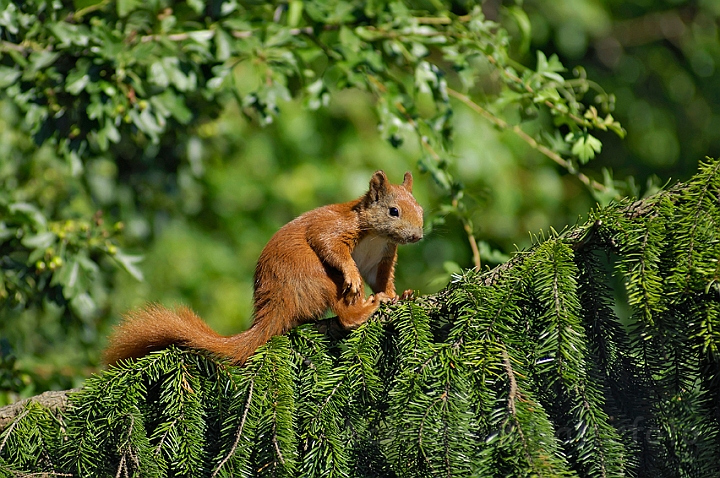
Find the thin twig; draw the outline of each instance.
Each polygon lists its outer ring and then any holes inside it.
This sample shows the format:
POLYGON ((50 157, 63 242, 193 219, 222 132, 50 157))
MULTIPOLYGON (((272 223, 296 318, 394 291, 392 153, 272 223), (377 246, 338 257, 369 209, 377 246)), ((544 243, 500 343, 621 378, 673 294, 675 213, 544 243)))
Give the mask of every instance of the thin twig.
MULTIPOLYGON (((140 38, 143 43, 160 40, 183 41, 190 39, 202 29, 197 31, 169 34, 159 34, 145 35, 140 38)), ((244 39, 249 38, 258 33, 257 31, 251 30, 237 30, 229 32, 233 38, 240 39, 244 39)), ((307 35, 311 35, 314 33, 312 27, 305 27, 303 28, 293 28, 289 30, 290 35, 294 36, 298 36, 303 34, 307 35)), ((338 28, 333 25, 329 25, 324 29, 328 31, 336 29, 338 28)), ((209 35, 211 37, 215 35, 216 30, 205 30, 209 35)))
POLYGON ((512 368, 509 355, 506 348, 503 346, 502 352, 503 358, 503 365, 508 376, 509 382, 508 409, 510 412, 523 446, 526 458, 529 464, 533 464, 534 461, 530 452, 528 449, 528 443, 520 423, 520 421, 517 416, 515 403, 516 399, 521 398, 515 377, 515 373, 512 368))
MULTIPOLYGON (((117 471, 115 475, 115 478, 120 478, 121 474, 121 471, 126 468, 125 462, 126 456, 127 455, 123 454, 119 463, 117 471)), ((125 474, 127 477, 127 470, 125 474)))
MULTIPOLYGON (((438 162, 441 160, 440 156, 420 132, 418 124, 407 111, 400 102, 396 102, 394 106, 404 115, 407 122, 414 128, 423 148, 438 162)), ((481 270, 481 260, 477 240, 475 236, 470 222, 463 214, 458 214, 468 238, 472 253, 474 267, 479 271, 481 270)), ((453 198, 452 205, 458 211, 458 200, 453 198)))
POLYGON ((473 18, 472 15, 464 15, 453 18, 447 17, 416 17, 415 19, 419 24, 436 25, 447 25, 452 23, 456 21, 463 23, 470 21, 473 18))
POLYGON ((508 409, 514 417, 516 414, 515 400, 518 395, 518 388, 514 372, 511 365, 509 355, 506 349, 503 347, 502 351, 503 363, 509 382, 508 409))
POLYGON ((0 42, 0 51, 6 50, 4 51, 12 50, 20 53, 24 53, 28 50, 27 48, 22 46, 23 45, 15 44, 7 41, 4 41, 0 42))
MULTIPOLYGON (((472 225, 469 219, 461 216, 461 221, 463 225, 463 228, 465 231, 471 248, 474 267, 479 273, 482 267, 480 255, 476 237, 475 237, 472 225)), ((457 199, 453 199, 453 207, 457 208, 458 204, 457 199)))
POLYGON ((216 477, 222 468, 233 455, 239 444, 249 410, 254 388, 254 380, 251 380, 246 402, 240 424, 237 430, 234 442, 229 452, 219 464, 210 477, 212 478, 216 477))
POLYGON ((80 9, 71 14, 71 18, 76 21, 79 21, 85 15, 94 11, 100 10, 110 3, 110 0, 102 0, 101 2, 94 4, 88 6, 80 9))
POLYGON ((418 445, 422 454, 430 468, 432 468, 432 464, 430 460, 424 450, 423 445, 423 440, 424 428, 425 422, 430 412, 433 408, 438 402, 447 400, 447 389, 441 395, 441 396, 434 400, 432 404, 426 410, 420 423, 420 426, 418 430, 418 445))
POLYGON ((282 465, 285 465, 285 460, 281 451, 277 437, 277 409, 275 408, 273 412, 273 436, 272 441, 277 455, 282 465))
POLYGON ((23 412, 18 415, 12 423, 5 431, 5 436, 3 440, 0 444, 0 453, 4 448, 7 441, 12 433, 13 430, 22 419, 29 413, 29 409, 27 407, 23 412))
MULTIPOLYGON (((521 85, 526 92, 534 95, 535 93, 534 89, 520 78, 498 64, 496 59, 491 55, 486 55, 487 60, 500 70, 502 74, 512 81, 521 85)), ((586 119, 569 112, 559 111, 556 105, 547 99, 544 104, 550 108, 563 114, 574 120, 578 124, 582 126, 588 127, 592 126, 592 122, 586 119)))
POLYGON ((557 153, 551 150, 547 147, 539 143, 531 136, 524 131, 517 125, 511 125, 502 119, 496 116, 470 99, 469 97, 451 88, 447 88, 448 94, 459 100, 474 111, 490 121, 498 127, 505 130, 511 130, 531 147, 549 158, 567 170, 578 178, 585 185, 599 192, 606 192, 608 187, 590 178, 584 174, 576 170, 572 164, 557 153))

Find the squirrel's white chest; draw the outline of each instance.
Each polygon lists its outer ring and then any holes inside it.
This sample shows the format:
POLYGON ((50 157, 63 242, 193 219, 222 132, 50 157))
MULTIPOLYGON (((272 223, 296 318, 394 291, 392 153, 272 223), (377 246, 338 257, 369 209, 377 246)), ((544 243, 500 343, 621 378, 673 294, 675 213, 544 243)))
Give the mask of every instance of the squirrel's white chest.
POLYGON ((359 242, 354 249, 351 255, 357 266, 362 276, 368 283, 373 288, 376 281, 378 266, 386 252, 389 241, 381 236, 373 235, 368 235, 359 242))

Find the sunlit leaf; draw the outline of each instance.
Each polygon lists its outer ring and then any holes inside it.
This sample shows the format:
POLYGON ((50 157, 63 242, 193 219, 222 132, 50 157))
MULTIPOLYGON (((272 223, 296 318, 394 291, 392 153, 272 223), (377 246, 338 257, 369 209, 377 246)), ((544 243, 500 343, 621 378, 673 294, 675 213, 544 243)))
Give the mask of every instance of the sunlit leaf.
POLYGON ((56 238, 55 233, 51 232, 44 232, 31 236, 24 236, 21 242, 24 246, 35 249, 44 249, 49 247, 55 242, 56 238))
POLYGON ((577 156, 582 164, 586 163, 590 160, 595 157, 596 153, 602 152, 602 143, 596 138, 589 134, 583 135, 577 138, 571 150, 573 154, 577 156))
POLYGON ((0 88, 6 88, 15 82, 22 74, 20 70, 13 68, 5 66, 0 65, 0 88))
POLYGON ((113 257, 122 267, 126 271, 131 275, 138 281, 144 281, 144 276, 142 270, 136 265, 144 260, 144 256, 140 255, 130 255, 118 250, 113 257))

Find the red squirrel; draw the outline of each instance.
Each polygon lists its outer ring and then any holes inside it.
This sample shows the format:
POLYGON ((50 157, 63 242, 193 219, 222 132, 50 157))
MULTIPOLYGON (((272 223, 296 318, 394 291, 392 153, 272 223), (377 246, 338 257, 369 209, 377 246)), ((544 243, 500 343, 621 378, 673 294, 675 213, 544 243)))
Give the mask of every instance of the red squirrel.
MULTIPOLYGON (((394 284, 394 274, 398 244, 417 243, 423 236, 423 211, 412 195, 413 176, 407 172, 401 185, 391 184, 383 171, 378 171, 372 176, 368 192, 354 201, 324 206, 303 214, 284 226, 271 238, 259 257, 254 276, 254 319, 250 328, 239 334, 225 337, 218 334, 188 308, 184 307, 172 310, 156 305, 129 313, 113 332, 105 356, 106 363, 113 364, 123 359, 140 357, 173 344, 208 352, 240 365, 273 336, 282 334, 299 325, 320 318, 328 309, 336 314, 341 325, 349 330, 365 322, 378 308, 381 303, 398 300, 394 284), (363 279, 375 293, 365 298, 363 279)), ((412 295, 412 291, 405 291, 403 298, 412 295)))

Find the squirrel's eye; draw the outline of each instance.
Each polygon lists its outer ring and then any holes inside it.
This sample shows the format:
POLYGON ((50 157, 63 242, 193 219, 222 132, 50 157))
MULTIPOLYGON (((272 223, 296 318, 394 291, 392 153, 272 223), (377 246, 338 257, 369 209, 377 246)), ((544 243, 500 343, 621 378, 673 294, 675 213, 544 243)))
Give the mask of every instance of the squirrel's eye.
POLYGON ((399 217, 399 210, 395 207, 391 207, 390 206, 389 211, 390 216, 397 217, 399 217))

